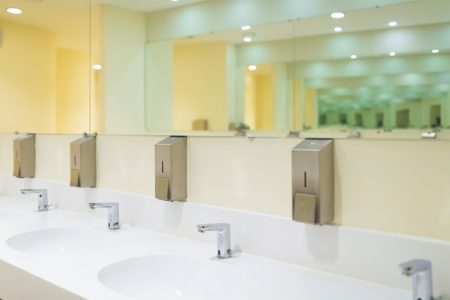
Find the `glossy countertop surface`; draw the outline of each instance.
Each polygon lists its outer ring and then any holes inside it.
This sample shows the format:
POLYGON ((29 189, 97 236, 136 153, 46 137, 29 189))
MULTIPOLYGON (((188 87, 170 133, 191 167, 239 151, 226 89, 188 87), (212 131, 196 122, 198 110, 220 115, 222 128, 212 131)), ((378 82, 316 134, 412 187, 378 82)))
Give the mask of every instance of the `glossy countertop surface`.
MULTIPOLYGON (((314 270, 257 256, 245 254, 245 250, 236 258, 219 260, 214 257, 216 250, 214 246, 153 231, 130 226, 123 224, 121 230, 109 231, 106 225, 106 219, 55 209, 45 212, 36 212, 36 202, 20 197, 0 196, 0 260, 34 275, 83 298, 90 299, 133 299, 112 290, 101 283, 99 273, 113 264, 120 267, 121 261, 142 257, 185 257, 199 264, 208 263, 220 264, 242 279, 233 286, 224 284, 224 290, 235 289, 234 293, 240 294, 239 299, 254 300, 271 300, 275 299, 292 300, 322 300, 327 299, 344 300, 409 300, 412 295, 408 292, 363 281, 314 270), (27 235, 31 232, 38 232, 30 235, 38 239, 41 232, 49 232, 52 242, 32 251, 26 248, 19 238, 27 235), (66 236, 59 234, 69 232, 66 236), (74 240, 69 239, 74 235, 74 240)), ((204 281, 205 286, 216 286, 217 292, 221 293, 220 284, 212 277, 204 281)), ((192 299, 181 295, 174 294, 160 299, 192 299)), ((156 276, 151 264, 147 272, 150 278, 156 276)), ((195 264, 186 265, 185 274, 189 274, 189 268, 195 268, 195 264)))

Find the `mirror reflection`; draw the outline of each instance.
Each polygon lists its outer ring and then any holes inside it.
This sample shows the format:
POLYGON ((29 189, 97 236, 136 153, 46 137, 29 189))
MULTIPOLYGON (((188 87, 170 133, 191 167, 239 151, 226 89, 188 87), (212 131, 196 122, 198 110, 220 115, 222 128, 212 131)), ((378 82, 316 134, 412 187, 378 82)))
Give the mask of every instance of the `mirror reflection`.
POLYGON ((356 11, 347 12, 339 19, 334 19, 328 16, 299 20, 296 26, 298 32, 305 34, 296 37, 296 78, 301 82, 301 91, 296 100, 305 108, 294 113, 304 117, 303 129, 341 130, 348 128, 410 128, 423 129, 448 127, 450 122, 448 114, 450 76, 450 39, 450 15, 444 12, 450 9, 450 2, 443 0, 413 1, 402 4, 356 11), (310 37, 308 28, 314 28, 314 35, 310 37))
MULTIPOLYGON (((232 131, 254 130, 268 133, 289 131, 324 130, 415 128, 446 128, 450 126, 449 103, 450 51, 450 2, 446 0, 386 1, 383 6, 361 9, 365 4, 349 6, 360 9, 343 10, 341 15, 331 15, 333 5, 326 14, 296 19, 291 17, 302 12, 254 18, 254 24, 241 24, 242 18, 222 18, 223 24, 217 24, 201 15, 203 9, 216 5, 209 1, 174 3, 167 1, 79 0, 3 0, 0 12, 0 131, 76 133, 91 132, 118 134, 143 134, 161 131, 232 131), (6 12, 7 7, 22 9, 21 14, 6 12), (189 25, 187 30, 175 23, 189 25)), ((229 6, 224 0, 222 10, 229 6)))
MULTIPOLYGON (((278 109, 277 105, 286 105, 288 94, 288 67, 292 60, 292 43, 279 48, 280 53, 262 53, 255 56, 253 44, 263 48, 264 43, 272 43, 277 39, 292 39, 293 22, 287 22, 253 26, 218 32, 212 32, 166 40, 146 40, 147 32, 145 14, 120 7, 100 5, 102 19, 98 22, 102 31, 103 50, 101 76, 96 84, 104 92, 97 101, 100 121, 99 130, 104 133, 145 133, 157 131, 209 131, 220 132, 242 128, 269 130, 288 128, 285 124, 290 115, 286 107, 278 116, 274 112, 278 109)), ((155 18, 161 13, 156 12, 150 15, 155 18)))
POLYGON ((89 77, 90 73, 89 52, 89 0, 59 0, 33 1, 3 0, 0 5, 0 132, 74 133, 89 132, 89 100, 90 92, 89 77))

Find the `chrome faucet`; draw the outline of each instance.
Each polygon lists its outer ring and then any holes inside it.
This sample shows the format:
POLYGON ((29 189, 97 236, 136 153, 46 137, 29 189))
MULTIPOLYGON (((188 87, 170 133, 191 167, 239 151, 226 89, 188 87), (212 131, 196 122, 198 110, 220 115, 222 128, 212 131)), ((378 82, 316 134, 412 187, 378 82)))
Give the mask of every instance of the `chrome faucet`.
POLYGON ((48 205, 48 197, 47 190, 43 189, 22 189, 20 190, 22 194, 30 194, 30 193, 34 194, 38 194, 38 211, 40 212, 44 211, 48 211, 48 208, 52 205, 48 205))
POLYGON ((205 224, 197 225, 197 228, 200 233, 204 233, 208 231, 217 231, 217 258, 230 258, 232 255, 231 250, 230 229, 230 225, 225 223, 220 223, 218 224, 205 224))
POLYGON ((119 204, 115 202, 111 202, 113 203, 89 203, 89 207, 92 209, 99 208, 107 208, 108 210, 108 229, 112 230, 116 230, 120 228, 119 215, 119 204))
POLYGON ((432 289, 432 265, 430 261, 426 260, 416 259, 400 264, 401 269, 403 274, 413 279, 413 300, 433 300, 432 289))

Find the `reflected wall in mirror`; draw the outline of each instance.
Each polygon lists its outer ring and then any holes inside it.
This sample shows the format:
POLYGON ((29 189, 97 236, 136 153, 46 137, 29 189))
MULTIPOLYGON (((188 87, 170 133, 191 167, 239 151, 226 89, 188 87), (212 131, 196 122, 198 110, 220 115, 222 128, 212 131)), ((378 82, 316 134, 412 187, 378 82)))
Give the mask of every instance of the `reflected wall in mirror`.
POLYGON ((96 95, 96 125, 100 132, 119 134, 140 134, 158 131, 179 131, 208 130, 213 132, 241 129, 265 131, 285 131, 303 127, 304 114, 298 115, 293 112, 309 107, 294 100, 304 87, 301 79, 295 79, 294 56, 296 22, 291 20, 330 13, 338 9, 347 11, 380 5, 408 2, 408 0, 350 1, 341 4, 333 0, 323 1, 320 5, 310 6, 310 0, 248 0, 182 1, 178 2, 162 1, 137 2, 121 0, 93 0, 95 18, 93 31, 99 34, 93 52, 94 60, 104 67, 95 77, 96 95))
POLYGON ((347 12, 343 19, 333 19, 328 16, 310 18, 298 21, 296 27, 296 76, 299 89, 296 99, 298 109, 294 113, 294 119, 303 119, 302 126, 297 125, 297 129, 341 130, 349 128, 382 128, 386 129, 399 128, 446 128, 450 126, 450 98, 449 94, 450 78, 450 16, 447 12, 450 8, 450 2, 446 0, 428 0, 426 1, 411 1, 402 4, 347 12), (337 27, 342 28, 339 32, 333 31, 337 27))
MULTIPOLYGON (((95 10, 101 11, 94 23, 101 37, 94 53, 103 66, 96 79, 97 89, 102 92, 97 95, 97 126, 102 133, 131 133, 135 134, 159 131, 211 131, 220 132, 237 129, 245 123, 253 129, 275 130, 276 126, 275 109, 275 99, 280 94, 286 102, 287 92, 287 65, 292 62, 292 44, 284 48, 282 56, 263 52, 257 59, 244 55, 249 44, 259 44, 279 38, 287 39, 292 38, 293 22, 258 25, 244 31, 240 26, 236 29, 185 36, 173 39, 153 40, 148 38, 148 18, 158 16, 158 12, 149 14, 124 5, 117 6, 98 3, 95 10), (255 65, 256 70, 249 71, 249 66, 255 65)), ((283 123, 288 117, 287 110, 277 121, 283 123)))
POLYGON ((311 0, 185 1, 178 3, 166 1, 83 0, 3 0, 0 9, 0 131, 77 133, 98 131, 102 133, 137 134, 159 131, 184 131, 199 130, 222 131, 241 129, 269 131, 316 129, 377 128, 422 128, 450 126, 449 98, 450 54, 450 3, 446 0, 391 0, 338 2, 330 0, 313 7, 304 4, 311 0), (15 16, 6 12, 6 7, 20 7, 24 13, 15 16), (344 11, 345 18, 334 19, 329 16, 332 11, 344 11))
MULTIPOLYGON (((240 126, 247 126, 251 129, 264 130, 273 130, 277 128, 275 108, 286 101, 288 85, 287 76, 288 66, 292 61, 292 49, 287 47, 281 57, 268 54, 261 54, 257 57, 245 55, 250 46, 271 42, 280 37, 285 39, 292 37, 292 22, 254 26, 247 30, 238 29, 188 37, 171 41, 151 42, 147 44, 147 95, 148 128, 155 130, 203 130, 220 131, 235 130, 240 126), (167 112, 163 115, 159 114, 162 110, 167 112)), ((277 122, 282 123, 288 118, 286 113, 277 122)))
POLYGON ((90 49, 89 42, 89 0, 47 0, 43 1, 3 0, 0 5, 0 132, 73 133, 89 132, 89 93, 90 89, 89 80, 90 70, 89 53, 90 49), (9 11, 8 8, 17 8, 9 11))

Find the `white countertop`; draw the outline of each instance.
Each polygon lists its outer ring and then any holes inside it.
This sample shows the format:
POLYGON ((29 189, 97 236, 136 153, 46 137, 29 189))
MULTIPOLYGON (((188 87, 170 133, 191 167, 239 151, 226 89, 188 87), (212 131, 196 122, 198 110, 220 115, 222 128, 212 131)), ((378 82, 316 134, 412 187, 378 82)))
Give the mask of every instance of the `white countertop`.
MULTIPOLYGON (((202 259, 212 259, 216 251, 215 247, 203 243, 126 225, 116 231, 108 231, 105 219, 57 209, 46 212, 36 212, 36 203, 17 197, 0 196, 0 211, 29 216, 29 222, 0 221, 0 260, 12 265, 86 299, 130 299, 105 287, 98 279, 99 271, 110 264, 129 258, 151 255, 175 255, 186 256, 202 259), (100 251, 94 251, 88 255, 84 253, 65 253, 61 250, 57 253, 39 254, 32 254, 20 252, 7 245, 6 241, 17 234, 47 228, 68 228, 66 227, 87 229, 104 233, 110 237, 110 248, 100 251)), ((253 289, 249 299, 268 300, 278 299, 287 300, 322 300, 326 299, 347 300, 410 300, 412 295, 408 292, 367 282, 313 270, 294 265, 243 253, 237 258, 216 261, 236 269, 247 278, 253 289)), ((231 289, 234 287, 223 287, 231 289)))

